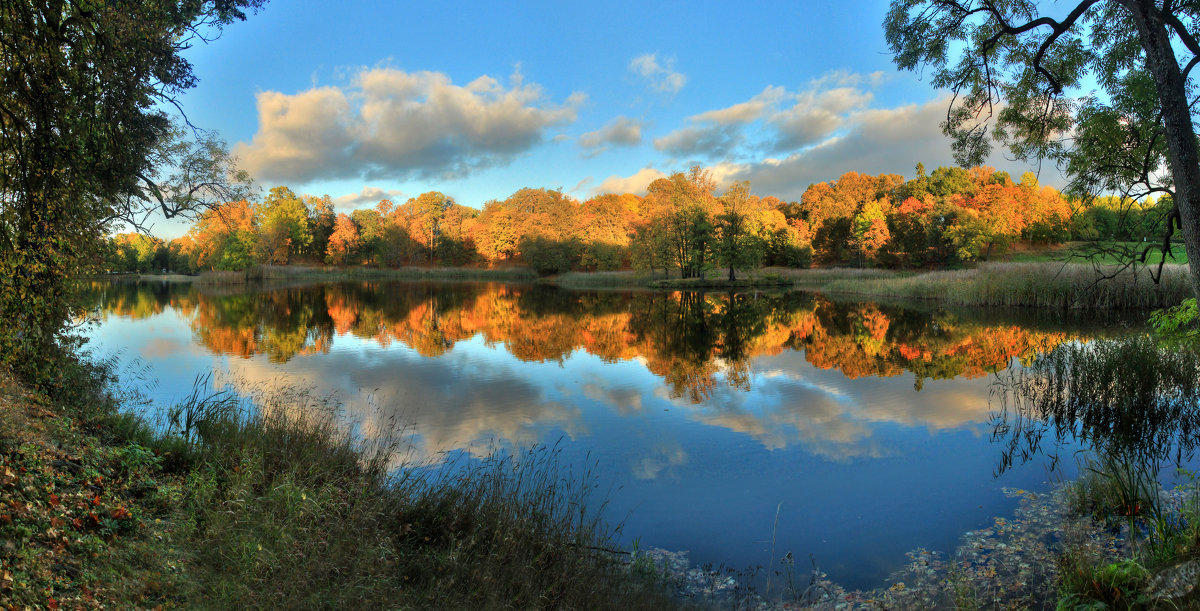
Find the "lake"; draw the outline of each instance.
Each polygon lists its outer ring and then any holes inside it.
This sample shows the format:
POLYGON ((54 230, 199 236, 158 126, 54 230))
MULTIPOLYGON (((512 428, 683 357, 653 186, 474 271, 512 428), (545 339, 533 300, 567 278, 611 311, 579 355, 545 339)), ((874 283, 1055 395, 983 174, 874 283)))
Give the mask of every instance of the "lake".
POLYGON ((1075 476, 1069 446, 1053 474, 1047 460, 1005 462, 1003 440, 995 440, 992 397, 999 375, 1061 343, 1127 332, 1144 314, 1102 320, 1027 311, 946 310, 929 304, 890 304, 832 299, 815 293, 711 293, 565 290, 549 286, 510 284, 356 282, 277 287, 205 286, 183 283, 96 282, 89 290, 99 321, 85 330, 97 355, 116 355, 126 372, 155 383, 143 390, 160 409, 188 395, 197 376, 212 373, 215 385, 246 393, 282 385, 301 385, 341 401, 346 422, 366 437, 401 421, 412 438, 414 454, 432 462, 544 444, 558 447, 562 459, 578 473, 592 465, 611 522, 622 522, 621 543, 688 552, 692 563, 746 570, 791 552, 805 568, 810 558, 835 581, 852 588, 879 587, 915 548, 951 552, 961 534, 1012 513, 1018 502, 1001 489, 1046 490, 1054 480, 1075 476))

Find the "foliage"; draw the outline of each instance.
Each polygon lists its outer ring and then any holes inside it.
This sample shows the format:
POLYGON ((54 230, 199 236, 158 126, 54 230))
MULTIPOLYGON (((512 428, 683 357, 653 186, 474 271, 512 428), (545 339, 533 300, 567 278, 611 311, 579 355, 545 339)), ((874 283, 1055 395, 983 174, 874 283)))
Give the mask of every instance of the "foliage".
POLYGON ((0 6, 0 104, 4 117, 0 124, 0 362, 43 384, 54 384, 63 330, 73 313, 72 277, 98 268, 103 238, 118 220, 139 226, 152 208, 168 216, 185 214, 216 200, 236 198, 247 176, 234 170, 221 142, 208 135, 189 143, 160 107, 174 103, 179 93, 195 85, 196 79, 181 52, 196 42, 214 38, 223 26, 245 17, 244 10, 258 8, 263 0, 78 3, 45 3, 20 0, 0 6))
POLYGON ((339 265, 345 262, 347 258, 357 251, 360 245, 360 239, 358 229, 349 216, 340 213, 336 219, 335 226, 327 241, 326 260, 335 265, 339 265))
POLYGON ((1131 558, 1097 567, 1073 565, 1066 561, 1060 568, 1061 596, 1056 608, 1061 611, 1077 611, 1099 609, 1131 609, 1152 608, 1155 601, 1142 593, 1144 586, 1149 582, 1150 573, 1142 566, 1131 558))
MULTIPOLYGON (((1196 33, 1200 10, 1190 3, 1126 0, 1080 0, 1052 10, 1030 1, 950 0, 893 0, 884 25, 887 39, 900 69, 928 71, 933 86, 953 90, 955 94, 944 127, 960 164, 978 163, 989 154, 992 139, 1005 145, 1016 158, 1031 161, 1050 160, 1067 169, 1075 194, 1118 193, 1123 201, 1136 201, 1150 195, 1170 194, 1173 207, 1160 224, 1163 249, 1175 229, 1181 230, 1191 263, 1191 285, 1195 296, 1200 296, 1200 158, 1194 123, 1192 72, 1200 55, 1196 33)), ((1117 238, 1112 231, 1099 237, 1117 238)))
POLYGON ((1184 300, 1181 304, 1166 309, 1154 311, 1148 319, 1155 335, 1168 341, 1185 342, 1194 342, 1197 337, 1197 320, 1200 315, 1197 306, 1197 301, 1195 297, 1184 300))
POLYGON ((312 234, 309 228, 309 212, 303 200, 286 187, 281 186, 272 188, 262 204, 254 208, 255 224, 259 229, 259 241, 255 256, 261 263, 287 264, 293 254, 298 253, 307 247, 312 241, 312 234))

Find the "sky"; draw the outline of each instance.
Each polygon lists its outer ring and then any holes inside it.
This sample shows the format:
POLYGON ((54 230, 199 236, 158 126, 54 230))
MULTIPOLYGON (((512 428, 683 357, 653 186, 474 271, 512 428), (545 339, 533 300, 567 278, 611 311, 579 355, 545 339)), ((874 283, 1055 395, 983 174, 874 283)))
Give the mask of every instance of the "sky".
MULTIPOLYGON (((755 3, 695 2, 396 3, 271 0, 262 11, 228 27, 218 40, 185 52, 200 81, 181 101, 191 123, 218 132, 263 191, 282 184, 301 194, 330 195, 341 212, 373 205, 385 198, 397 203, 433 189, 475 208, 525 187, 558 189, 580 200, 605 192, 643 193, 653 179, 700 163, 724 184, 748 179, 755 194, 797 201, 807 186, 851 171, 913 175, 917 161, 929 168, 953 164, 948 141, 940 132, 949 97, 913 73, 897 71, 882 33, 886 0, 759 2, 755 3)), ((1033 167, 995 155, 990 164, 1018 176, 1033 167)), ((187 226, 160 224, 154 232, 168 238, 182 233, 187 226)))

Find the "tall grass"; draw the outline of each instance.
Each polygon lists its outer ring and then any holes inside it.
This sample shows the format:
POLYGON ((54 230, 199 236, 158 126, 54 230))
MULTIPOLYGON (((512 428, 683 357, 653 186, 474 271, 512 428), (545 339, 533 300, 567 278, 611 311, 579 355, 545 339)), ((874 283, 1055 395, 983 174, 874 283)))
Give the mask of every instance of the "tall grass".
POLYGON ((200 284, 245 284, 247 281, 247 273, 243 271, 206 271, 201 273, 193 282, 200 284))
POLYGON ((657 278, 666 278, 669 274, 657 273, 653 275, 644 272, 624 271, 570 272, 562 273, 555 279, 555 283, 561 286, 576 288, 633 287, 647 286, 649 282, 657 278))
POLYGON ((424 267, 416 266, 393 268, 382 268, 358 266, 340 267, 311 267, 296 265, 279 266, 273 265, 263 265, 251 269, 247 274, 251 280, 307 280, 314 279, 329 280, 352 279, 443 280, 497 280, 530 281, 537 278, 537 274, 532 269, 523 267, 479 268, 471 267, 424 267))
POLYGON ((799 269, 779 267, 769 267, 760 270, 767 273, 776 274, 786 279, 792 280, 797 287, 811 289, 822 289, 833 282, 842 281, 857 283, 866 280, 881 280, 906 277, 907 273, 875 268, 825 268, 799 269))
POLYGON ((989 263, 970 270, 929 272, 911 276, 845 278, 831 281, 822 287, 827 292, 938 300, 958 305, 1039 307, 1088 310, 1161 308, 1175 305, 1191 295, 1187 266, 1166 265, 1160 283, 1154 282, 1146 267, 1099 266, 1055 263, 989 263))
POLYGON ((332 403, 295 387, 262 393, 245 402, 223 393, 204 392, 202 384, 172 413, 170 433, 159 442, 189 480, 184 506, 196 567, 182 601, 187 606, 232 608, 650 608, 671 604, 652 572, 632 573, 613 547, 613 531, 604 525, 592 495, 595 485, 591 472, 573 473, 561 466, 554 448, 536 448, 515 456, 498 454, 435 468, 406 459, 406 441, 401 433, 363 440, 342 426, 332 403))

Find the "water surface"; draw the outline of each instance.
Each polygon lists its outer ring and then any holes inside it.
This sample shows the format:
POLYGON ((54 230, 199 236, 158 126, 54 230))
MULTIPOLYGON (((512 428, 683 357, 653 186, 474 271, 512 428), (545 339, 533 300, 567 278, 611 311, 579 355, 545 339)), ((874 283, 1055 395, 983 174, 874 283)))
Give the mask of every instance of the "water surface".
POLYGON ((805 561, 810 556, 837 581, 850 587, 875 587, 916 548, 950 551, 961 534, 1012 512, 1015 504, 1000 488, 1045 489, 1051 477, 1072 477, 1070 460, 1057 475, 1048 474, 1043 460, 1014 465, 1002 472, 989 401, 996 375, 1064 342, 1126 332, 1120 320, 1082 320, 1028 312, 948 311, 931 306, 836 301, 814 293, 694 293, 570 291, 535 285, 358 282, 270 288, 118 283, 92 286, 101 321, 89 332, 98 351, 141 363, 159 384, 149 393, 162 406, 187 395, 197 374, 213 373, 219 383, 244 392, 280 384, 302 384, 343 401, 347 421, 368 436, 397 420, 407 423, 418 455, 437 462, 447 455, 558 443, 565 460, 580 467, 595 463, 610 520, 623 521, 622 542, 688 551, 693 562, 742 568, 766 564, 788 552, 805 561))

